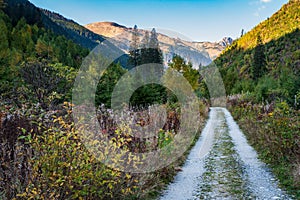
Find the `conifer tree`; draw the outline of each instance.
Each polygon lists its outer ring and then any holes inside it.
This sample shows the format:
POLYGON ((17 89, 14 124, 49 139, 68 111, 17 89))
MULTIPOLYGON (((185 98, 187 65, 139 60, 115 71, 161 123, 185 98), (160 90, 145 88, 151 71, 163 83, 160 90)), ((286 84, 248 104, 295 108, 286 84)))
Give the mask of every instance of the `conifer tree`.
POLYGON ((145 34, 144 38, 142 39, 141 46, 141 62, 140 64, 152 63, 151 57, 149 55, 150 51, 149 53, 149 44, 150 36, 148 31, 146 31, 145 34))
POLYGON ((257 45, 254 51, 253 59, 252 76, 254 80, 258 80, 259 78, 263 76, 266 71, 266 58, 264 50, 264 46, 261 39, 260 35, 258 35, 257 40, 257 45))
POLYGON ((243 37, 245 32, 243 28, 241 32, 241 37, 243 37))
POLYGON ((130 54, 129 63, 128 63, 130 67, 128 68, 133 68, 139 65, 140 54, 139 45, 140 41, 139 36, 137 25, 135 25, 133 29, 132 38, 130 45, 129 54, 130 54))
POLYGON ((150 52, 150 56, 152 60, 152 63, 156 63, 163 64, 163 58, 162 53, 159 47, 159 44, 156 31, 154 27, 151 32, 149 43, 150 52))

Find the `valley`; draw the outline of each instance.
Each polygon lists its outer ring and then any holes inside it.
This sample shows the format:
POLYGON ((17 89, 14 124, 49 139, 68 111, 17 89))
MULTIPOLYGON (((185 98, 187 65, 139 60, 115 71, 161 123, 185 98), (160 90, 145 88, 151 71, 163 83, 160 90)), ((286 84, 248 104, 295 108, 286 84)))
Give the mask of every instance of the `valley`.
POLYGON ((0 199, 48 199, 52 200, 69 199, 300 199, 300 25, 299 0, 279 1, 238 2, 242 9, 236 9, 232 1, 220 2, 185 2, 181 1, 163 2, 159 1, 135 3, 119 1, 109 8, 110 1, 80 3, 75 0, 71 4, 67 2, 24 0, 0 0, 0 199), (150 20, 157 20, 155 24, 173 21, 179 30, 194 34, 199 31, 192 22, 194 18, 201 19, 199 14, 205 15, 202 27, 214 38, 220 30, 225 37, 219 41, 193 41, 176 32, 157 28, 143 29, 150 20), (258 23, 246 33, 242 26, 247 25, 251 8, 257 6, 256 19, 267 10, 271 12, 280 3, 280 7, 275 13, 258 23), (147 13, 141 6, 154 7, 163 12, 143 21, 147 13), (234 26, 243 32, 232 40, 229 34, 234 26), (219 23, 205 27, 205 22, 213 19, 215 14, 219 23), (227 22, 227 17, 236 19, 231 27, 227 22), (128 6, 135 8, 134 12, 123 12, 128 6), (184 23, 185 16, 192 16, 184 23), (130 27, 122 24, 138 24, 130 27), (141 12, 138 17, 129 18, 141 12), (108 21, 102 20, 110 16, 108 21))

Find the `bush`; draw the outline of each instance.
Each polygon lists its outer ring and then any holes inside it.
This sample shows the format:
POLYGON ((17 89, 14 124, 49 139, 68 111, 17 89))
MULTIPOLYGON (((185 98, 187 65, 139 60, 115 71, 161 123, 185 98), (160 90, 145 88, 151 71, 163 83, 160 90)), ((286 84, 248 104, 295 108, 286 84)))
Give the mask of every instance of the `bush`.
MULTIPOLYGON (((121 172, 106 166, 96 158, 87 150, 80 137, 83 130, 75 128, 71 113, 71 105, 65 101, 64 106, 58 106, 58 110, 43 111, 38 105, 24 105, 23 109, 14 109, 8 106, 1 107, 6 113, 1 113, 1 125, 0 134, 1 138, 0 145, 0 158, 1 162, 0 181, 1 199, 83 199, 138 199, 153 198, 164 185, 171 180, 176 172, 176 168, 184 161, 184 156, 169 166, 152 173, 136 174, 121 172)), ((98 109, 97 116, 102 132, 108 135, 112 146, 111 151, 121 148, 136 152, 143 152, 152 151, 166 146, 171 142, 180 125, 179 121, 180 115, 178 104, 166 106, 167 118, 165 126, 159 132, 157 139, 147 140, 133 137, 130 133, 132 130, 130 126, 117 126, 110 116, 111 111, 103 106, 98 109)), ((153 120, 152 112, 130 110, 128 116, 135 115, 136 123, 142 126, 146 125, 153 120)), ((204 123, 207 113, 203 102, 200 107, 204 115, 201 123, 204 123)))
POLYGON ((300 111, 291 109, 287 102, 284 101, 280 102, 275 102, 265 105, 255 104, 238 99, 234 106, 231 102, 230 110, 242 129, 251 145, 258 151, 260 158, 270 165, 280 181, 281 185, 287 189, 291 194, 295 195, 296 200, 300 197, 300 182, 299 178, 300 160, 300 137, 299 133, 300 121, 299 122, 300 111))

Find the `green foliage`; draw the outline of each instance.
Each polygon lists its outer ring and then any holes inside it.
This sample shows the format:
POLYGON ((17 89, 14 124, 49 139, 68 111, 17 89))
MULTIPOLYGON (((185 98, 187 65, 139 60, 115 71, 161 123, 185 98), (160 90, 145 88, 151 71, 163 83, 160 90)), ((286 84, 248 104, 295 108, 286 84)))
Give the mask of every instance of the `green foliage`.
MULTIPOLYGON (((0 85, 1 96, 3 100, 12 102, 19 104, 22 99, 28 99, 28 88, 33 88, 27 84, 39 78, 38 76, 33 77, 29 70, 27 74, 29 78, 24 85, 21 70, 23 73, 21 65, 26 65, 28 66, 34 63, 45 62, 49 63, 50 68, 55 68, 55 66, 61 66, 61 70, 57 67, 56 72, 52 75, 64 79, 64 83, 68 83, 68 85, 60 83, 59 91, 51 91, 62 94, 59 98, 61 102, 68 99, 63 98, 70 98, 68 91, 72 82, 70 79, 71 74, 75 72, 73 70, 80 67, 82 58, 87 55, 88 51, 62 36, 58 36, 47 30, 40 28, 36 25, 28 25, 25 18, 21 18, 14 26, 10 18, 0 10, 0 25, 1 29, 0 38, 1 41, 0 46, 0 85), (53 63, 63 63, 61 64, 51 64, 53 63), (63 71, 68 74, 62 74, 63 71), (64 78, 63 76, 67 76, 68 78, 64 78)), ((47 95, 42 97, 36 94, 37 92, 33 91, 39 100, 47 98, 47 95)))
POLYGON ((215 62, 219 67, 226 88, 227 94, 242 94, 229 100, 231 112, 245 133, 250 144, 254 146, 263 160, 270 165, 280 181, 281 185, 285 187, 291 194, 295 195, 295 199, 299 199, 300 195, 299 164, 299 113, 298 95, 300 86, 299 79, 300 75, 298 51, 300 44, 299 0, 294 1, 290 1, 269 19, 261 23, 252 30, 244 35, 225 51, 222 54, 215 62), (263 105, 267 102, 271 104, 263 105))
POLYGON ((166 93, 167 92, 165 88, 160 85, 156 84, 146 84, 137 89, 132 95, 130 99, 130 104, 134 107, 146 107, 150 105, 157 104, 162 104, 166 103, 167 100, 166 93))
POLYGON ((177 55, 176 54, 173 58, 171 63, 169 63, 169 67, 179 72, 180 73, 185 77, 192 87, 195 92, 199 91, 200 87, 199 83, 200 77, 198 70, 192 68, 192 64, 190 63, 186 63, 186 61, 181 57, 177 55))
MULTIPOLYGON (((153 28, 151 32, 149 42, 148 40, 149 47, 147 48, 148 52, 147 50, 143 56, 143 54, 140 56, 144 57, 148 57, 149 61, 144 63, 152 63, 163 64, 163 57, 162 52, 159 47, 159 42, 157 38, 157 34, 155 29, 153 28)), ((164 72, 162 68, 160 73, 164 72)), ((143 62, 142 64, 144 64, 143 62)))
MULTIPOLYGON (((75 42, 75 43, 80 45, 86 48, 91 49, 95 48, 99 43, 105 40, 103 37, 89 30, 75 22, 73 20, 67 19, 59 14, 43 9, 40 9, 41 12, 49 18, 50 18, 49 22, 53 22, 60 27, 61 27, 65 30, 58 30, 56 26, 53 31, 59 31, 58 35, 63 35, 68 38, 75 42)), ((44 21, 45 24, 51 24, 45 20, 44 21)))
POLYGON ((275 14, 270 18, 263 22, 234 42, 234 44, 223 52, 221 56, 215 60, 215 64, 218 66, 223 79, 226 90, 228 95, 248 92, 252 92, 258 102, 264 100, 273 101, 278 98, 286 101, 291 105, 295 105, 295 96, 300 87, 299 79, 300 75, 299 62, 300 31, 299 29, 300 25, 299 18, 298 5, 300 1, 290 1, 285 5, 275 14))
POLYGON ((148 32, 146 32, 145 36, 142 40, 142 44, 140 44, 139 33, 136 25, 133 30, 132 38, 130 46, 129 57, 128 63, 133 69, 140 66, 144 64, 148 64, 149 68, 147 71, 137 70, 133 70, 132 80, 134 80, 131 84, 135 89, 134 85, 142 86, 132 93, 133 94, 130 100, 130 104, 135 107, 146 107, 153 104, 159 104, 167 102, 167 93, 166 88, 160 85, 156 84, 147 84, 143 83, 143 77, 146 76, 158 81, 160 80, 162 76, 164 71, 163 64, 163 58, 162 51, 160 50, 156 32, 154 28, 152 31, 150 37, 148 32), (151 65, 151 64, 155 64, 155 67, 151 65))
POLYGON ((256 96, 257 103, 258 102, 262 102, 269 99, 271 100, 275 100, 275 98, 279 95, 278 92, 279 92, 277 88, 278 88, 277 83, 275 79, 271 77, 267 77, 267 76, 260 80, 255 88, 254 93, 256 96))
POLYGON ((6 63, 5 62, 9 54, 9 43, 8 36, 9 38, 8 31, 5 21, 2 19, 0 19, 0 31, 1 29, 0 38, 0 51, 1 49, 0 54, 1 62, 2 62, 6 63))
POLYGON ((259 24, 253 29, 245 34, 238 40, 237 44, 238 48, 241 48, 245 50, 253 48, 257 45, 255 39, 260 35, 263 43, 267 43, 273 40, 277 40, 281 37, 294 31, 299 27, 299 20, 300 16, 299 11, 299 0, 292 0, 286 4, 278 11, 269 18, 259 24))
MULTIPOLYGON (((99 105, 104 104, 107 108, 111 108, 111 103, 112 93, 114 89, 114 88, 120 79, 127 71, 118 64, 113 64, 108 67, 102 76, 98 84, 95 100, 96 105, 99 105)), ((128 85, 123 85, 124 87, 124 93, 125 91, 130 89, 131 85, 131 83, 130 78, 127 84, 128 85)), ((117 98, 122 98, 122 94, 117 98)))
POLYGON ((133 68, 138 66, 139 65, 140 65, 141 53, 139 49, 139 35, 137 27, 137 25, 135 25, 133 30, 132 37, 130 45, 130 49, 129 52, 130 56, 128 61, 128 65, 132 67, 129 68, 133 68))
POLYGON ((246 135, 249 142, 259 152, 259 157, 267 163, 271 165, 273 171, 280 180, 280 184, 286 188, 291 194, 295 195, 295 199, 300 198, 300 192, 299 165, 300 161, 299 132, 299 120, 300 112, 292 109, 287 102, 283 101, 265 105, 260 105, 254 104, 248 101, 243 97, 240 97, 234 105, 232 100, 231 102, 230 111, 238 122, 243 131, 246 135))
POLYGON ((164 130, 160 130, 158 134, 158 144, 159 148, 163 148, 170 144, 173 140, 173 138, 175 134, 170 131, 165 132, 164 130))
POLYGON ((257 45, 255 48, 253 58, 252 76, 252 77, 254 80, 258 80, 259 78, 263 76, 266 71, 266 57, 264 51, 264 47, 262 43, 261 38, 262 37, 258 36, 257 41, 257 45))
MULTIPOLYGON (((84 130, 76 129, 71 114, 71 105, 63 101, 71 101, 71 88, 82 59, 90 52, 76 44, 91 48, 99 38, 72 22, 50 13, 42 12, 26 0, 6 0, 7 5, 4 12, 0 11, 0 90, 1 94, 0 115, 0 158, 1 162, 0 179, 0 199, 136 199, 144 199, 153 197, 166 182, 171 180, 175 172, 176 163, 154 173, 142 174, 135 174, 123 173, 107 167, 90 154, 80 140, 79 136, 84 130)), ((155 136, 147 142, 131 136, 131 127, 117 127, 113 120, 107 116, 105 122, 107 126, 104 130, 111 135, 110 142, 113 151, 120 147, 134 151, 144 152, 167 146, 180 126, 178 109, 176 104, 172 104, 172 111, 168 110, 166 125, 160 133, 159 139, 155 136)), ((118 64, 112 64, 103 75, 98 85, 96 97, 96 105, 104 104, 109 108, 112 90, 119 79, 127 72, 118 64)), ((148 106, 149 104, 166 102, 166 89, 156 84, 149 84, 133 95, 132 105, 148 106)), ((153 30, 150 37, 145 39, 147 48, 142 48, 140 64, 156 63, 162 64, 162 54, 158 46, 155 30, 153 30)), ((131 90, 137 79, 128 74, 128 83, 122 85, 124 92, 131 90)), ((192 83, 196 86, 197 73, 190 70, 187 74, 192 83)), ((155 72, 149 70, 150 74, 160 77, 164 67, 155 72)), ((200 110, 202 114, 207 114, 206 104, 201 104, 200 110)), ((91 77, 87 77, 93 81, 97 74, 96 70, 91 69, 91 77)), ((149 122, 140 118, 138 125, 143 126, 149 122)), ((154 120, 149 116, 149 121, 154 120)), ((105 156, 110 152, 104 152, 105 156)), ((141 110, 138 114, 143 115, 141 110)))

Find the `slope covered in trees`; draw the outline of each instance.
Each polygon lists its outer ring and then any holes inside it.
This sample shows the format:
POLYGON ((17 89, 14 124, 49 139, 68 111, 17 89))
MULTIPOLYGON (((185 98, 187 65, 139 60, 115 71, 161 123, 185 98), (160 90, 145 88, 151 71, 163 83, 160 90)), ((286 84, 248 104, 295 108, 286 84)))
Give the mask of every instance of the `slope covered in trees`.
POLYGON ((246 135, 249 142, 258 151, 260 158, 270 165, 280 181, 281 185, 294 195, 295 199, 299 199, 300 195, 299 190, 300 186, 299 175, 300 152, 299 139, 300 77, 300 23, 299 0, 291 0, 272 16, 268 19, 260 24, 237 40, 218 57, 215 61, 221 73, 229 100, 228 104, 231 112, 246 135))
POLYGON ((91 49, 95 47, 100 42, 104 40, 102 36, 95 34, 76 23, 70 20, 68 20, 61 16, 57 14, 44 10, 40 9, 36 7, 27 0, 4 0, 4 4, 5 6, 3 10, 11 19, 13 26, 15 26, 21 18, 25 18, 27 23, 31 25, 35 24, 39 27, 43 27, 55 33, 55 34, 62 35, 85 48, 91 49))
POLYGON ((299 10, 299 6, 300 0, 291 0, 286 4, 278 11, 269 18, 257 25, 254 29, 247 33, 243 35, 243 37, 239 39, 237 43, 239 47, 245 50, 256 46, 256 40, 252 40, 260 35, 263 43, 267 43, 273 40, 276 40, 285 35, 294 31, 299 28, 300 18, 299 10))
MULTIPOLYGON (((82 59, 87 55, 89 51, 63 36, 55 34, 52 30, 48 29, 41 23, 40 19, 39 11, 34 9, 24 9, 31 3, 21 4, 25 1, 10 1, 5 3, 3 10, 0 10, 0 88, 2 100, 20 105, 22 100, 34 100, 42 101, 49 97, 50 93, 55 92, 54 88, 58 91, 54 98, 63 101, 69 91, 62 89, 71 87, 64 84, 72 84, 72 78, 76 69, 80 67, 82 59), (53 76, 60 77, 60 82, 53 83, 57 85, 51 85, 52 89, 43 87, 36 89, 38 83, 28 76, 36 74, 35 80, 41 81, 47 81, 40 78, 50 76, 50 70, 53 76), (46 97, 45 91, 51 89, 46 97), (16 13, 10 13, 14 8, 16 13), (15 7, 13 3, 17 3, 19 5, 15 7)), ((53 84, 49 82, 48 85, 53 84)))
MULTIPOLYGON (((94 48, 98 43, 104 40, 102 36, 95 34, 71 20, 69 20, 60 15, 36 7, 27 0, 5 0, 1 2, 0 19, 0 81, 1 99, 20 105, 20 101, 27 99, 39 102, 43 104, 48 101, 47 105, 56 102, 56 104, 65 100, 70 100, 71 87, 73 83, 77 71, 81 65, 82 59, 88 55, 90 49, 94 48), (47 83, 47 88, 36 88, 41 86, 38 81, 30 78, 30 74, 34 74, 36 78, 54 76, 61 78, 52 83, 47 83), (25 73, 24 69, 28 70, 25 73)), ((124 55, 115 62, 120 62, 123 67, 126 67, 128 56, 124 55)), ((113 64, 113 68, 118 67, 113 64)), ((46 82, 46 80, 38 80, 46 82)))
POLYGON ((240 93, 251 93, 253 98, 257 101, 267 100, 272 101, 278 98, 286 101, 291 105, 295 104, 295 101, 299 101, 300 95, 300 48, 300 24, 299 1, 293 0, 286 4, 276 13, 271 17, 254 28, 239 39, 223 53, 215 62, 220 69, 228 95, 240 93))
POLYGON ((70 35, 71 35, 75 42, 87 48, 91 49, 104 40, 105 40, 105 38, 97 34, 96 34, 82 26, 72 20, 66 18, 61 15, 44 9, 40 9, 44 15, 45 15, 54 22, 61 27, 70 35))

